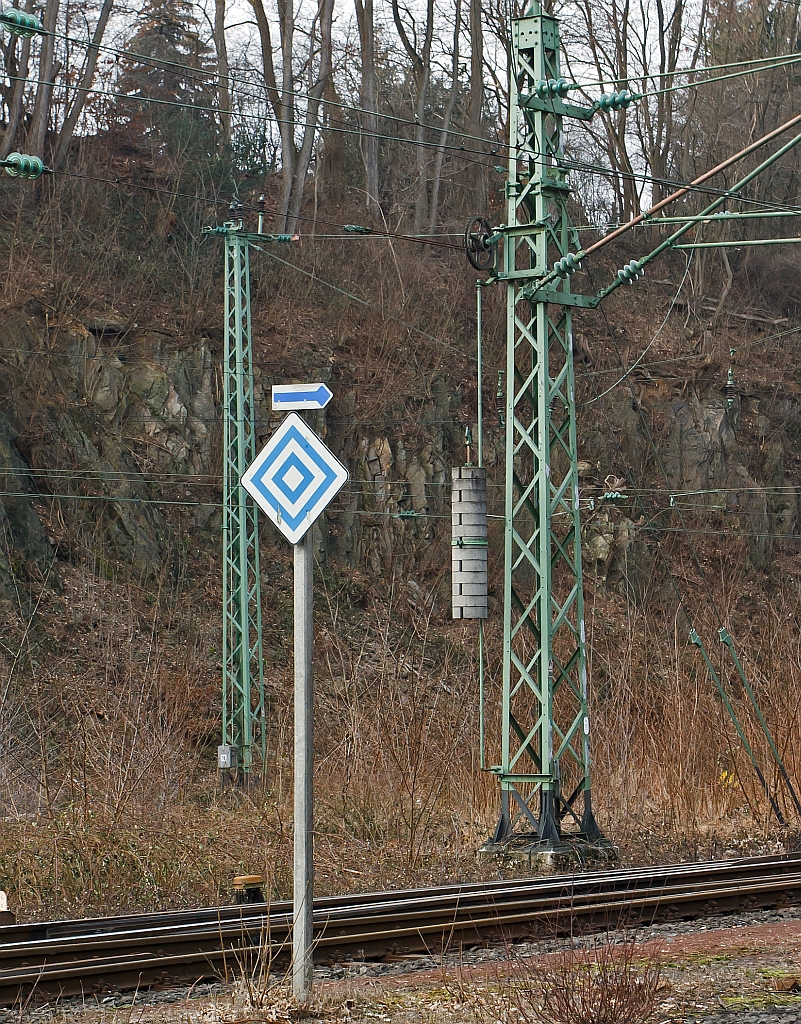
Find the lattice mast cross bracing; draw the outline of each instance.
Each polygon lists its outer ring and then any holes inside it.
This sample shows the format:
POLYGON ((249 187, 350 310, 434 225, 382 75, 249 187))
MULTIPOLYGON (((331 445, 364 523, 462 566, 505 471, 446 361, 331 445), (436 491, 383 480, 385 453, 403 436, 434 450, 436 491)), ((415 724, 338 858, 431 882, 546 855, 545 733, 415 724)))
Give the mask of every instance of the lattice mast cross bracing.
POLYGON ((225 321, 223 385, 223 745, 232 748, 231 766, 241 778, 248 778, 257 758, 263 770, 266 757, 265 703, 264 696, 258 526, 256 505, 241 484, 242 475, 256 457, 256 444, 250 296, 249 240, 237 222, 223 226, 225 246, 225 321))
POLYGON ((576 424, 571 307, 585 304, 581 296, 571 294, 568 276, 546 291, 538 292, 538 280, 547 274, 550 264, 580 247, 568 215, 569 184, 561 166, 563 116, 588 117, 593 113, 553 97, 541 99, 536 87, 559 80, 559 23, 534 2, 527 16, 513 21, 510 85, 510 149, 503 267, 496 275, 507 287, 505 544, 504 627, 501 763, 494 768, 501 781, 502 811, 494 839, 499 843, 520 830, 538 841, 559 844, 565 819, 572 820, 573 830, 591 839, 599 836, 591 806, 586 654, 580 536, 576 424))

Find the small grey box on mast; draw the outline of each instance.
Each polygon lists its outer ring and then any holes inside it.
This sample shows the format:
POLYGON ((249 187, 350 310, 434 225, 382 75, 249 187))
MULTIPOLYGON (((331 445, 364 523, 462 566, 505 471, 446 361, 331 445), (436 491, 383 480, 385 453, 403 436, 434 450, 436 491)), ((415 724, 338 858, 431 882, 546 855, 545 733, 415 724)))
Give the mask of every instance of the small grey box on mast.
POLYGON ((486 471, 483 467, 465 466, 452 469, 452 618, 457 619, 483 619, 488 617, 487 585, 487 506, 486 471))

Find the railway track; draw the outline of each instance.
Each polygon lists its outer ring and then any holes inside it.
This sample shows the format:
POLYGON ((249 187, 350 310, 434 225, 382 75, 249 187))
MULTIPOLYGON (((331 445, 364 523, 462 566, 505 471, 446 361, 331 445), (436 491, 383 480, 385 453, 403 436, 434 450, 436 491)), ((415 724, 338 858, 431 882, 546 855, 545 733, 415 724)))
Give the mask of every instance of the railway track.
MULTIPOLYGON (((571 929, 597 929, 622 923, 629 925, 801 903, 801 855, 783 856, 517 880, 321 898, 314 902, 315 958, 318 962, 371 959, 563 933, 571 929)), ((288 960, 293 910, 288 901, 151 914, 0 926, 0 1005, 11 1006, 26 1000, 138 988, 165 987, 234 975, 266 956, 277 965, 288 960)))

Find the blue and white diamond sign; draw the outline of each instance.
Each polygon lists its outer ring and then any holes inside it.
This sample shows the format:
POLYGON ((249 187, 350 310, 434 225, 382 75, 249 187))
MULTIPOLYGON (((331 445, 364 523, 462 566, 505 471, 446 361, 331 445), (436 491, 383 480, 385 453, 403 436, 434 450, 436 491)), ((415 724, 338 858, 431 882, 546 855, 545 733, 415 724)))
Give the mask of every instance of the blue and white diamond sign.
POLYGON ((323 442, 296 413, 291 413, 284 420, 241 479, 242 485, 288 540, 293 544, 297 544, 348 479, 348 471, 323 442))

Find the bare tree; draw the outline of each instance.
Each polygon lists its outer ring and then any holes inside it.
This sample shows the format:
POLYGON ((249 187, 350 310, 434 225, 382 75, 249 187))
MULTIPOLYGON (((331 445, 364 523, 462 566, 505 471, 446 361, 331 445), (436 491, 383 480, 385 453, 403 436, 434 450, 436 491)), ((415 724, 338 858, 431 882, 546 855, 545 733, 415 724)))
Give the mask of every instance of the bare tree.
POLYGON ((260 36, 264 74, 268 96, 279 124, 281 142, 282 182, 277 211, 277 230, 284 232, 293 232, 300 214, 306 179, 314 152, 322 100, 333 68, 332 34, 333 16, 333 0, 319 0, 314 20, 308 35, 309 41, 307 57, 304 63, 307 81, 305 113, 301 123, 303 130, 300 146, 296 144, 295 130, 298 126, 296 100, 296 80, 293 62, 295 54, 295 15, 292 0, 278 0, 280 43, 282 60, 281 83, 279 88, 273 60, 270 27, 262 0, 249 0, 256 14, 260 36))
POLYGON ((90 45, 87 50, 80 82, 67 112, 59 133, 52 162, 55 169, 62 168, 66 160, 79 118, 94 80, 100 46, 113 8, 114 0, 104 0, 102 5, 90 45))
POLYGON ((424 144, 424 119, 431 72, 431 54, 434 26, 434 0, 426 0, 426 18, 422 31, 422 42, 417 50, 418 27, 416 20, 407 7, 403 13, 409 18, 410 26, 408 32, 404 23, 398 0, 392 0, 392 11, 394 23, 403 47, 411 62, 411 75, 413 90, 413 103, 416 124, 414 138, 416 146, 417 192, 415 205, 414 226, 415 233, 422 231, 426 221, 428 183, 427 179, 428 157, 424 144))
MULTIPOLYGON (((481 0, 469 0, 469 23, 471 52, 468 121, 468 132, 473 138, 470 148, 477 148, 475 139, 482 135, 482 120, 484 101, 484 56, 482 10, 481 0)), ((474 209, 481 212, 485 209, 487 201, 486 179, 485 170, 477 159, 473 166, 473 182, 475 190, 474 209)))
POLYGON ((431 192, 429 215, 429 233, 433 234, 436 229, 440 188, 445 149, 449 135, 449 131, 459 91, 459 42, 461 31, 462 0, 456 0, 452 49, 451 76, 451 84, 449 97, 444 116, 442 128, 435 156, 431 192))
POLYGON ((55 58, 55 32, 57 25, 60 4, 59 0, 47 0, 42 23, 45 33, 42 39, 40 52, 38 82, 30 128, 28 134, 28 146, 32 154, 45 158, 44 148, 49 120, 53 84, 61 68, 60 64, 55 58))
POLYGON ((273 47, 269 20, 262 0, 250 0, 256 17, 260 39, 264 80, 268 98, 279 127, 281 146, 282 187, 277 210, 277 230, 284 230, 289 208, 297 154, 294 136, 295 106, 294 79, 292 64, 295 22, 292 0, 278 0, 280 42, 282 57, 282 82, 279 88, 273 57, 273 47))
MULTIPOLYGON (((627 109, 601 112, 600 119, 588 125, 589 134, 610 167, 615 217, 625 220, 639 212, 642 183, 635 171, 635 162, 641 162, 652 179, 651 195, 655 201, 661 198, 679 143, 680 126, 677 122, 678 101, 675 93, 667 91, 676 81, 674 73, 689 45, 694 42, 693 63, 697 58, 707 16, 707 0, 702 0, 699 12, 688 12, 686 0, 612 0, 605 5, 592 0, 579 0, 566 26, 567 51, 573 55, 567 63, 571 76, 577 78, 584 72, 593 78, 607 83, 606 90, 619 91, 625 88, 648 95, 627 109)), ((595 87, 586 94, 588 99, 595 99, 599 90, 595 87)))
MULTIPOLYGON (((3 48, 6 71, 12 85, 6 96, 9 113, 8 123, 0 145, 0 159, 5 159, 12 150, 21 119, 26 81, 28 75, 31 49, 31 38, 24 38, 21 43, 19 58, 17 58, 16 51, 18 36, 11 34, 8 43, 3 48)), ((25 9, 28 13, 32 12, 34 0, 26 0, 25 9)))
MULTIPOLYGON (((658 89, 655 99, 640 105, 636 122, 639 141, 655 181, 652 187, 652 198, 656 202, 672 189, 661 183, 668 177, 671 159, 677 143, 676 104, 675 94, 664 91, 676 83, 672 74, 678 67, 683 44, 686 40, 687 33, 685 0, 675 0, 671 8, 667 8, 662 0, 653 0, 656 20, 656 36, 658 59, 658 89)), ((696 31, 697 39, 693 65, 697 59, 707 12, 707 0, 702 0, 696 31)), ((649 26, 646 18, 640 42, 642 73, 646 75, 648 67, 646 35, 649 26)), ((641 18, 644 13, 643 0, 640 0, 641 18)))
POLYGON ((318 8, 315 23, 310 34, 309 61, 309 82, 304 129, 301 146, 297 158, 292 186, 291 204, 284 229, 290 233, 294 232, 300 215, 306 179, 314 149, 321 102, 328 80, 332 74, 333 58, 332 48, 333 0, 318 0, 318 8), (316 30, 315 26, 319 26, 319 59, 315 73, 313 60, 316 30))
POLYGON ((354 0, 359 34, 361 67, 360 93, 359 93, 363 134, 360 137, 360 147, 364 170, 364 184, 368 209, 373 205, 378 206, 380 199, 379 192, 377 95, 376 82, 374 6, 373 0, 354 0))
POLYGON ((217 60, 219 113, 221 130, 220 139, 220 147, 223 152, 230 147, 232 136, 231 113, 231 91, 230 87, 228 54, 225 33, 225 0, 215 0, 214 39, 217 60))
MULTIPOLYGON (((585 64, 591 77, 614 82, 617 90, 629 85, 629 60, 634 42, 630 0, 612 0, 608 10, 593 0, 580 0, 575 9, 575 17, 578 23, 572 26, 572 40, 584 40, 581 51, 589 53, 585 63, 580 59, 567 60, 567 65, 572 77, 578 77, 575 67, 585 64)), ((629 130, 629 111, 623 109, 617 112, 604 111, 599 116, 599 121, 588 126, 589 133, 609 163, 615 208, 612 214, 619 220, 627 220, 639 210, 639 192, 628 150, 629 130)))

